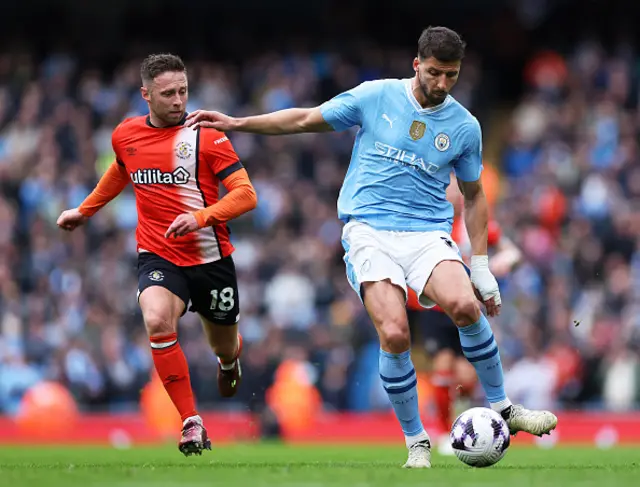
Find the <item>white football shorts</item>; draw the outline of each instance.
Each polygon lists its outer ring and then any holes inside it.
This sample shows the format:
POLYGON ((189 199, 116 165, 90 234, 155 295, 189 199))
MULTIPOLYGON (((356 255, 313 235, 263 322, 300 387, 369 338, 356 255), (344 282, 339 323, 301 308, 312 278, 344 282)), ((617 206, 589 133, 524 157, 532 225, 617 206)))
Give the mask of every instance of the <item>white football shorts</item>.
POLYGON ((387 279, 392 283, 402 288, 407 296, 407 285, 416 292, 421 305, 426 308, 431 308, 437 304, 422 294, 423 289, 436 266, 442 261, 458 261, 464 264, 457 245, 445 231, 405 232, 377 230, 362 222, 351 220, 343 227, 342 242, 345 252, 344 259, 349 282, 361 299, 361 285, 365 282, 375 282, 387 279))

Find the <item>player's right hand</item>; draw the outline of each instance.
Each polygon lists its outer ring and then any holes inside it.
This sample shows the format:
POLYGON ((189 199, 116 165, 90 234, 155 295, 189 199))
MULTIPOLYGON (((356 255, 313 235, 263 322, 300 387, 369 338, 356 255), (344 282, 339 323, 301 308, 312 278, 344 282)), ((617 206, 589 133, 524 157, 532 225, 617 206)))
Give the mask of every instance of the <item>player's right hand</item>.
POLYGON ((83 225, 89 218, 81 213, 77 208, 76 208, 63 211, 57 220, 57 225, 64 230, 69 231, 73 231, 79 226, 83 225))
POLYGON ((488 256, 484 255, 474 255, 471 259, 471 272, 470 279, 475 289, 476 293, 480 295, 480 299, 484 304, 486 308, 488 316, 496 316, 500 314, 501 306, 501 298, 498 284, 496 279, 489 269, 488 260, 488 256))
POLYGON ((216 129, 223 132, 233 131, 237 126, 237 122, 235 118, 216 111, 197 110, 188 114, 185 123, 185 127, 192 127, 194 130, 198 127, 207 127, 216 129))

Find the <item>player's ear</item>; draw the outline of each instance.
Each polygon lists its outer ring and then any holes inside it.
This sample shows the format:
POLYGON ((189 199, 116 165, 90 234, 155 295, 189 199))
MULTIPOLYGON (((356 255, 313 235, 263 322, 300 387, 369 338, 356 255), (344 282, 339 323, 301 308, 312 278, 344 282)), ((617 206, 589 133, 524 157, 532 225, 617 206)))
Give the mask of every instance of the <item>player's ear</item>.
POLYGON ((417 73, 419 69, 420 61, 418 57, 415 57, 413 61, 413 68, 416 73, 417 73))
POLYGON ((144 100, 148 102, 150 101, 150 93, 147 87, 143 86, 140 89, 141 95, 144 100))

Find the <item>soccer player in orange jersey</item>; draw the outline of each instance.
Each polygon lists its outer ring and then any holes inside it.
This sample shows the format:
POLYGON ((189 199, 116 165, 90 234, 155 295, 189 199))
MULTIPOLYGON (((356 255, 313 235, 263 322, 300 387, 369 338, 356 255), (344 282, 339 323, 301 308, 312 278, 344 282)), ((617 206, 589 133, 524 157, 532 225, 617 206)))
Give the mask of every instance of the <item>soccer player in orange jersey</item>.
POLYGON ((63 230, 71 231, 84 223, 132 182, 136 197, 138 220, 136 235, 138 247, 138 298, 149 337, 155 368, 183 421, 182 437, 178 447, 186 456, 212 448, 201 418, 196 411, 187 362, 179 343, 177 332, 179 319, 188 309, 199 314, 209 342, 218 359, 218 388, 223 397, 233 397, 241 381, 240 355, 242 348, 242 339, 238 332, 239 308, 238 290, 229 233, 225 223, 256 207, 257 197, 248 175, 225 134, 213 129, 204 128, 194 131, 184 127, 188 90, 187 71, 180 58, 169 53, 148 56, 141 65, 142 95, 149 105, 149 115, 126 119, 113 130, 112 139, 116 159, 102 177, 94 190, 79 207, 64 211, 56 222, 63 230), (219 200, 219 182, 229 191, 219 200))
MULTIPOLYGON (((409 289, 407 303, 409 319, 412 323, 414 331, 418 328, 426 349, 432 359, 432 368, 431 381, 438 425, 442 435, 439 444, 439 454, 452 455, 453 451, 449 437, 449 431, 452 424, 455 398, 453 392, 454 385, 462 385, 462 394, 469 394, 476 381, 475 371, 463 355, 458 335, 450 317, 438 306, 428 309, 421 306, 415 293, 409 289)), ((521 260, 521 253, 517 246, 507 237, 503 235, 499 224, 491 218, 488 223, 487 247, 492 254, 490 262, 490 271, 498 278, 506 277, 521 260)), ((454 220, 451 236, 464 260, 468 262, 472 253, 463 217, 463 197, 458 188, 456 178, 452 175, 452 180, 447 190, 447 199, 452 203, 454 210, 454 220)))

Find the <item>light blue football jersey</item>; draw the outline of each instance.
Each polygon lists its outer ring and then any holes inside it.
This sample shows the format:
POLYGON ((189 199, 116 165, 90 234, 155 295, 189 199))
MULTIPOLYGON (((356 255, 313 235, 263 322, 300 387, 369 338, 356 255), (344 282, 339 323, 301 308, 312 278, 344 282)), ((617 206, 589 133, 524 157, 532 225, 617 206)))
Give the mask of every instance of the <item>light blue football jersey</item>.
POLYGON ((338 200, 338 216, 344 222, 355 219, 380 230, 403 231, 452 231, 453 208, 446 198, 446 189, 449 184, 451 170, 463 181, 479 180, 482 169, 482 138, 480 126, 476 118, 450 95, 440 106, 423 109, 411 92, 411 79, 389 79, 366 82, 325 102, 320 108, 325 121, 339 132, 357 125, 360 129, 357 134, 349 167, 338 200))

